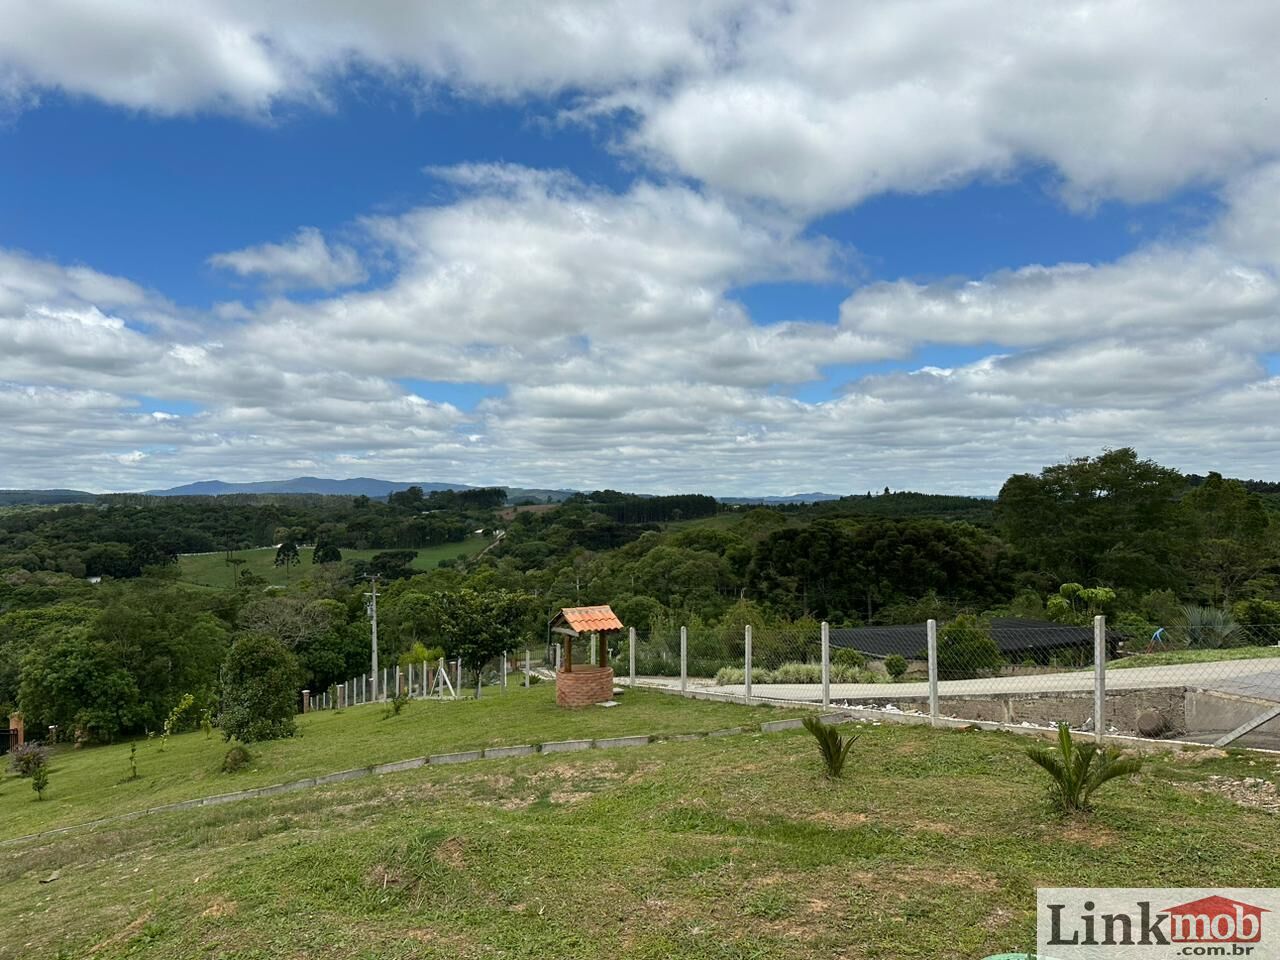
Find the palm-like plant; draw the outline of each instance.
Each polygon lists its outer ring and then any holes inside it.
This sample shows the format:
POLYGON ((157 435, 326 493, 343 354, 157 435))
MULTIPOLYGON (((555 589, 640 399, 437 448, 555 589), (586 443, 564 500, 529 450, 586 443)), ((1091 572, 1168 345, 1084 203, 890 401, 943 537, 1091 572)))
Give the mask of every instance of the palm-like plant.
POLYGON ((1173 632, 1187 647, 1199 649, 1216 649, 1235 645, 1239 627, 1228 610, 1215 607, 1201 607, 1189 605, 1181 607, 1173 632))
POLYGON ((1088 810, 1091 794, 1109 780, 1136 774, 1143 764, 1140 759, 1122 758, 1117 751, 1099 747, 1094 743, 1074 744, 1069 726, 1064 723, 1058 725, 1058 751, 1041 746, 1033 746, 1026 751, 1030 759, 1049 773, 1053 780, 1049 793, 1051 801, 1061 810, 1068 813, 1088 810))
POLYGON ((817 741, 822 754, 827 776, 831 778, 840 778, 848 755, 858 736, 843 737, 834 727, 823 723, 816 715, 803 718, 803 726, 817 741))

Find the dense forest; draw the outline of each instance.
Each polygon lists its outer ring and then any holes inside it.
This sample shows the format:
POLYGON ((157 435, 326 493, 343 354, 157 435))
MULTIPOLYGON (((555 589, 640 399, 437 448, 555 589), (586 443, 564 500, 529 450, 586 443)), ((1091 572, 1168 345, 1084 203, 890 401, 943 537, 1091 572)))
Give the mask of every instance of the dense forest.
POLYGON ((706 496, 643 497, 606 490, 576 495, 556 507, 506 508, 501 489, 430 493, 412 487, 383 500, 323 496, 102 497, 89 504, 0 509, 0 716, 18 706, 31 721, 101 741, 156 728, 183 694, 191 693, 201 711, 217 709, 220 665, 241 637, 270 637, 296 658, 300 684, 320 688, 368 668, 367 573, 381 573, 380 631, 384 663, 438 649, 479 660, 486 650, 447 628, 470 617, 472 638, 499 620, 490 640, 510 644, 516 630, 538 645, 551 612, 563 605, 607 603, 643 633, 653 624, 830 621, 836 625, 919 622, 929 617, 1014 615, 1073 621, 1104 611, 1121 628, 1148 635, 1191 604, 1246 623, 1280 623, 1280 534, 1265 486, 1210 476, 1189 478, 1123 448, 1010 477, 995 500, 884 492, 813 504, 766 507, 720 504, 706 496), (266 587, 259 577, 231 575, 222 589, 185 581, 178 554, 222 553, 233 575, 240 550, 276 547, 278 562, 297 566, 287 589, 266 587), (492 533, 492 547, 475 557, 416 572, 409 562, 419 547, 460 540, 476 529, 492 533), (382 550, 374 562, 343 560, 343 549, 382 550), (296 544, 315 543, 313 562, 300 564, 296 544))

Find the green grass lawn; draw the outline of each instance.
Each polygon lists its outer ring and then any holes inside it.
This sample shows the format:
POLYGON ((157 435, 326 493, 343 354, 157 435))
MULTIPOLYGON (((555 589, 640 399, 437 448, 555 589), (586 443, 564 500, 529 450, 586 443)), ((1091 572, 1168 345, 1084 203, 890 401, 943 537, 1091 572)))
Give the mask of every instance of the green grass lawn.
MULTIPOLYGON (((180 558, 179 565, 182 580, 206 586, 225 587, 230 585, 231 575, 222 552, 211 554, 187 555, 180 558)), ((473 536, 462 542, 421 548, 412 566, 417 570, 428 570, 434 568, 440 560, 474 556, 491 542, 485 538, 473 536)), ((285 569, 274 565, 276 552, 274 548, 237 551, 236 556, 246 561, 239 569, 250 570, 275 585, 286 585, 285 569)), ((302 563, 288 571, 288 579, 292 582, 302 578, 311 566, 312 549, 303 547, 299 552, 302 563)), ((344 560, 369 559, 384 550, 344 550, 342 554, 344 560)))
MULTIPOLYGON (((735 736, 625 750, 501 760, 432 768, 272 798, 143 818, 0 850, 0 896, 5 918, 0 958, 57 957, 238 958, 606 958, 854 958, 971 960, 1011 949, 1034 949, 1035 889, 1041 885, 1280 886, 1280 820, 1201 789, 1210 774, 1275 778, 1274 759, 1228 757, 1203 763, 1156 759, 1136 781, 1107 785, 1091 818, 1062 820, 1045 807, 1042 775, 1022 755, 1027 741, 1013 735, 865 725, 843 781, 824 779, 813 742, 803 731, 735 736)), ((483 705, 464 704, 447 708, 470 720, 451 727, 458 747, 479 742, 467 732, 483 705)), ((675 716, 708 705, 669 698, 675 716)), ((580 722, 576 713, 558 725, 561 734, 580 722)))
POLYGON ((309 714, 300 718, 297 737, 253 746, 254 763, 233 775, 220 772, 228 746, 215 729, 212 738, 198 732, 173 736, 162 753, 158 739, 138 741, 137 760, 140 780, 129 781, 129 743, 76 750, 69 746, 58 747, 51 764, 50 785, 45 801, 37 801, 28 781, 6 773, 0 781, 0 839, 192 798, 226 793, 396 760, 483 747, 638 734, 692 733, 799 714, 800 710, 782 712, 766 707, 747 709, 717 702, 689 701, 650 691, 631 691, 620 698, 619 706, 567 713, 554 705, 554 684, 536 684, 527 691, 513 684, 506 693, 487 689, 483 700, 413 701, 400 716, 383 719, 385 707, 375 704, 309 714))
POLYGON ((1108 669, 1117 669, 1250 659, 1280 657, 1280 646, 1244 646, 1218 649, 1188 649, 1146 654, 1137 654, 1109 661, 1106 665, 1108 669))

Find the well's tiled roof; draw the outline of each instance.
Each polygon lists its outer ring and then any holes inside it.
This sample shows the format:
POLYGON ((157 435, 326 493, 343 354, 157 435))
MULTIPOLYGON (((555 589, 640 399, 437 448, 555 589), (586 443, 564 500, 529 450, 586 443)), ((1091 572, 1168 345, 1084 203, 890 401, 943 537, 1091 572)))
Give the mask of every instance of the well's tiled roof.
POLYGON ((555 619, 564 623, 578 633, 602 632, 623 629, 623 625, 608 605, 568 608, 563 608, 555 619))

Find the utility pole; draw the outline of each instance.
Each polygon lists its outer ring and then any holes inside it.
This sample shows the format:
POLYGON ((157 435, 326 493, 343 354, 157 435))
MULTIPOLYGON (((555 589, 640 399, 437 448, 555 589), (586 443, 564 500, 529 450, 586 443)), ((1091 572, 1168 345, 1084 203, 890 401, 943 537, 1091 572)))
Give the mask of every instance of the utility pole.
POLYGON ((370 608, 372 625, 371 636, 371 673, 374 678, 375 689, 378 675, 378 641, 377 618, 377 583, 379 578, 377 574, 367 576, 372 585, 371 604, 370 608))

